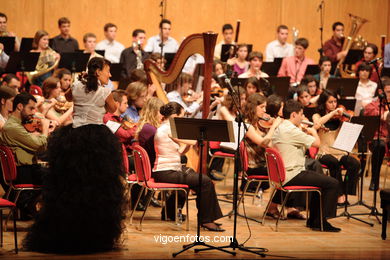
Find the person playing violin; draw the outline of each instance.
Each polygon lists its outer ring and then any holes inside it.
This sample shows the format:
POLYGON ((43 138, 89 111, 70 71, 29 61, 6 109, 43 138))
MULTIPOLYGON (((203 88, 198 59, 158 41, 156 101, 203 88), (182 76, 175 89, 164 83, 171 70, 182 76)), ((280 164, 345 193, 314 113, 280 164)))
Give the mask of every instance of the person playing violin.
POLYGON ((330 172, 330 175, 339 181, 340 191, 338 202, 342 204, 346 203, 344 194, 356 195, 356 186, 358 179, 358 175, 360 167, 360 163, 358 160, 344 152, 335 149, 331 147, 333 144, 338 134, 342 124, 342 118, 345 113, 343 108, 338 107, 338 99, 336 94, 329 90, 325 90, 319 97, 318 104, 317 113, 313 115, 313 122, 317 124, 322 125, 329 129, 328 131, 319 129, 319 136, 321 141, 321 145, 318 152, 319 160, 322 164, 326 165, 330 172), (342 179, 341 166, 343 166, 347 171, 344 180, 342 179))

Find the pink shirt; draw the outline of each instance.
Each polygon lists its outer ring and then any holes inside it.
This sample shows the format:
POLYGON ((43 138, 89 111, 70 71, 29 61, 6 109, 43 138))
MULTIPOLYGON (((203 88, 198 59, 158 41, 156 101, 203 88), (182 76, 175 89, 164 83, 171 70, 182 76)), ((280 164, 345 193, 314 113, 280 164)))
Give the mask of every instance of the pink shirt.
POLYGON ((285 77, 289 76, 290 78, 290 83, 294 83, 299 82, 301 81, 305 73, 307 65, 315 64, 313 60, 305 57, 303 61, 299 60, 297 57, 293 56, 290 57, 287 57, 283 59, 282 63, 277 76, 280 77, 285 77))

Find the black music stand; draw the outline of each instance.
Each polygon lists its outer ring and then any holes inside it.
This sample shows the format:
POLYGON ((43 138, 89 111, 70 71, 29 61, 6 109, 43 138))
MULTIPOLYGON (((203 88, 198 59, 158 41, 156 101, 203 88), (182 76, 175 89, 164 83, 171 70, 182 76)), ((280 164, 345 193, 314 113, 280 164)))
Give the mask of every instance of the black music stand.
POLYGON ((345 64, 351 65, 356 63, 362 59, 363 57, 363 50, 358 50, 350 49, 344 61, 344 65, 345 64))
MULTIPOLYGON (((231 84, 234 86, 242 87, 244 88, 246 83, 248 79, 249 78, 232 78, 231 80, 231 84)), ((226 88, 228 87, 225 82, 223 82, 223 86, 226 88)))
POLYGON ((4 52, 9 55, 10 53, 14 52, 15 44, 15 37, 0 37, 0 44, 1 42, 4 46, 4 52))
POLYGON ((272 93, 278 95, 282 97, 287 97, 289 92, 290 84, 290 77, 269 77, 267 78, 263 78, 263 80, 260 80, 260 87, 261 89, 265 89, 270 88, 272 93), (270 84, 269 85, 269 86, 266 85, 270 84))
MULTIPOLYGON (((33 38, 22 38, 21 42, 20 51, 21 52, 30 52, 31 48, 32 50, 33 38)), ((50 40, 49 38, 49 46, 52 46, 53 41, 52 37, 50 40)))
POLYGON ((170 66, 171 65, 174 58, 176 54, 177 53, 164 53, 164 59, 166 60, 165 67, 164 65, 165 70, 168 70, 170 66))
POLYGON ((351 98, 349 99, 339 99, 338 102, 341 106, 342 105, 348 110, 354 111, 355 109, 356 104, 356 100, 355 98, 351 98))
POLYGON ((327 83, 326 88, 333 91, 337 94, 342 97, 348 96, 352 96, 354 97, 355 95, 359 80, 358 78, 329 78, 327 83))
POLYGON ((112 63, 110 67, 110 73, 111 75, 110 80, 113 81, 119 81, 121 76, 122 65, 124 65, 121 63, 112 63))
POLYGON ((320 66, 317 64, 313 64, 315 65, 307 65, 305 72, 304 76, 305 75, 315 75, 320 73, 321 71, 320 66))
POLYGON ((272 62, 263 62, 261 69, 270 76, 277 76, 279 70, 282 62, 283 58, 274 58, 274 61, 272 62))
POLYGON ((6 67, 5 70, 6 73, 15 73, 19 71, 22 72, 21 89, 23 89, 24 88, 25 72, 35 71, 36 67, 40 54, 40 53, 29 52, 25 53, 19 52, 15 52, 11 53, 10 58, 6 67))
POLYGON ((85 71, 87 66, 88 60, 89 62, 90 53, 74 52, 66 52, 61 54, 61 57, 58 68, 66 68, 72 72, 73 73, 85 71))
POLYGON ((382 76, 386 76, 390 77, 390 68, 383 67, 382 69, 381 76, 384 77, 382 76))
MULTIPOLYGON (((232 122, 221 120, 202 119, 184 118, 177 118, 170 118, 170 123, 172 131, 172 136, 175 138, 191 140, 197 140, 200 151, 200 160, 199 183, 202 184, 203 170, 202 164, 204 141, 218 141, 225 142, 234 141, 234 136, 232 122)), ((172 254, 175 257, 183 252, 188 250, 196 246, 204 246, 208 249, 213 250, 217 250, 234 255, 237 253, 231 252, 224 249, 209 245, 202 241, 198 241, 200 237, 200 227, 201 225, 199 217, 200 213, 198 213, 197 226, 197 240, 193 243, 188 245, 184 245, 182 250, 172 254)), ((198 200, 202 200, 202 185, 200 185, 197 191, 198 200)), ((199 211, 204 210, 199 207, 199 211)), ((196 248, 194 252, 198 252, 196 248)))

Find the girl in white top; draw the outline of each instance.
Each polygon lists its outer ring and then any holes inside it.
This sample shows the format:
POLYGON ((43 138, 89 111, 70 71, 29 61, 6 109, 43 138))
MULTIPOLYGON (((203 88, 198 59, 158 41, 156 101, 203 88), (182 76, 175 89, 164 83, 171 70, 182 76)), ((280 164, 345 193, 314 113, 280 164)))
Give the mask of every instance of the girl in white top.
POLYGON ((360 80, 359 81, 358 87, 356 91, 355 97, 356 99, 355 111, 355 116, 359 116, 360 112, 365 106, 373 101, 373 97, 375 96, 375 92, 377 88, 377 83, 374 82, 370 80, 369 79, 371 75, 372 71, 372 67, 365 63, 363 63, 359 65, 357 72, 358 75, 360 80))
MULTIPOLYGON (((184 115, 184 110, 182 106, 175 102, 170 102, 160 108, 160 112, 163 117, 163 122, 157 130, 154 139, 154 143, 156 155, 156 159, 152 175, 156 182, 186 184, 193 190, 198 191, 200 184, 202 188, 201 196, 202 200, 197 197, 198 217, 202 227, 207 230, 220 232, 224 231, 219 224, 214 221, 222 217, 222 213, 217 199, 214 184, 207 175, 203 175, 201 185, 199 182, 199 174, 190 168, 184 167, 181 164, 180 156, 184 154, 188 149, 190 145, 196 144, 196 141, 186 140, 180 140, 172 137, 169 123, 169 119, 173 117, 179 117, 184 115), (185 144, 181 148, 179 144, 185 144)), ((171 208, 175 201, 174 196, 170 196, 167 202, 167 208, 171 208)), ((184 205, 183 194, 180 194, 179 207, 184 205)), ((172 211, 169 209, 168 216, 172 219, 172 211)))

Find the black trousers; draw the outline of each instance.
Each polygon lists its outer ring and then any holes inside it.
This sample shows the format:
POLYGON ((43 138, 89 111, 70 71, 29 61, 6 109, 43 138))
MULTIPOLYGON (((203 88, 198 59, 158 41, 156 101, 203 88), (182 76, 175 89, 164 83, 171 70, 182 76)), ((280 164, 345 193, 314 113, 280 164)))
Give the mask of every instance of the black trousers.
POLYGON ((376 139, 371 142, 369 147, 372 152, 372 161, 371 159, 372 167, 372 172, 371 183, 373 183, 376 191, 379 187, 380 172, 384 157, 386 150, 386 145, 384 141, 379 139, 379 143, 376 139))
MULTIPOLYGON (((196 199, 196 203, 198 210, 198 216, 201 224, 212 222, 222 217, 222 214, 217 198, 214 185, 210 178, 206 175, 202 175, 202 190, 201 195, 202 199, 200 200, 198 195, 196 199)), ((199 174, 192 169, 187 167, 183 167, 181 171, 165 171, 153 172, 152 176, 156 182, 172 183, 183 184, 187 184, 189 188, 195 190, 198 194, 198 189, 200 185, 199 180, 199 174)), ((167 201, 167 208, 168 212, 172 212, 171 208, 174 208, 175 202, 175 194, 172 194, 167 201)), ((184 203, 183 194, 179 192, 179 206, 183 207, 184 203)), ((171 213, 168 216, 173 219, 171 213)))
MULTIPOLYGON (((331 177, 311 171, 302 171, 295 177, 285 184, 285 186, 316 186, 321 188, 323 208, 323 216, 325 219, 335 217, 336 215, 339 184, 337 180, 331 177)), ((311 198, 309 207, 310 211, 310 223, 319 223, 320 219, 320 200, 318 192, 311 192, 311 198)))
POLYGON ((331 176, 339 181, 340 193, 339 195, 346 194, 352 195, 356 195, 356 191, 357 183, 359 177, 360 163, 358 160, 353 157, 345 155, 339 160, 330 154, 326 154, 319 158, 320 162, 328 167, 331 176), (341 165, 347 170, 344 180, 343 180, 341 172, 341 165))

